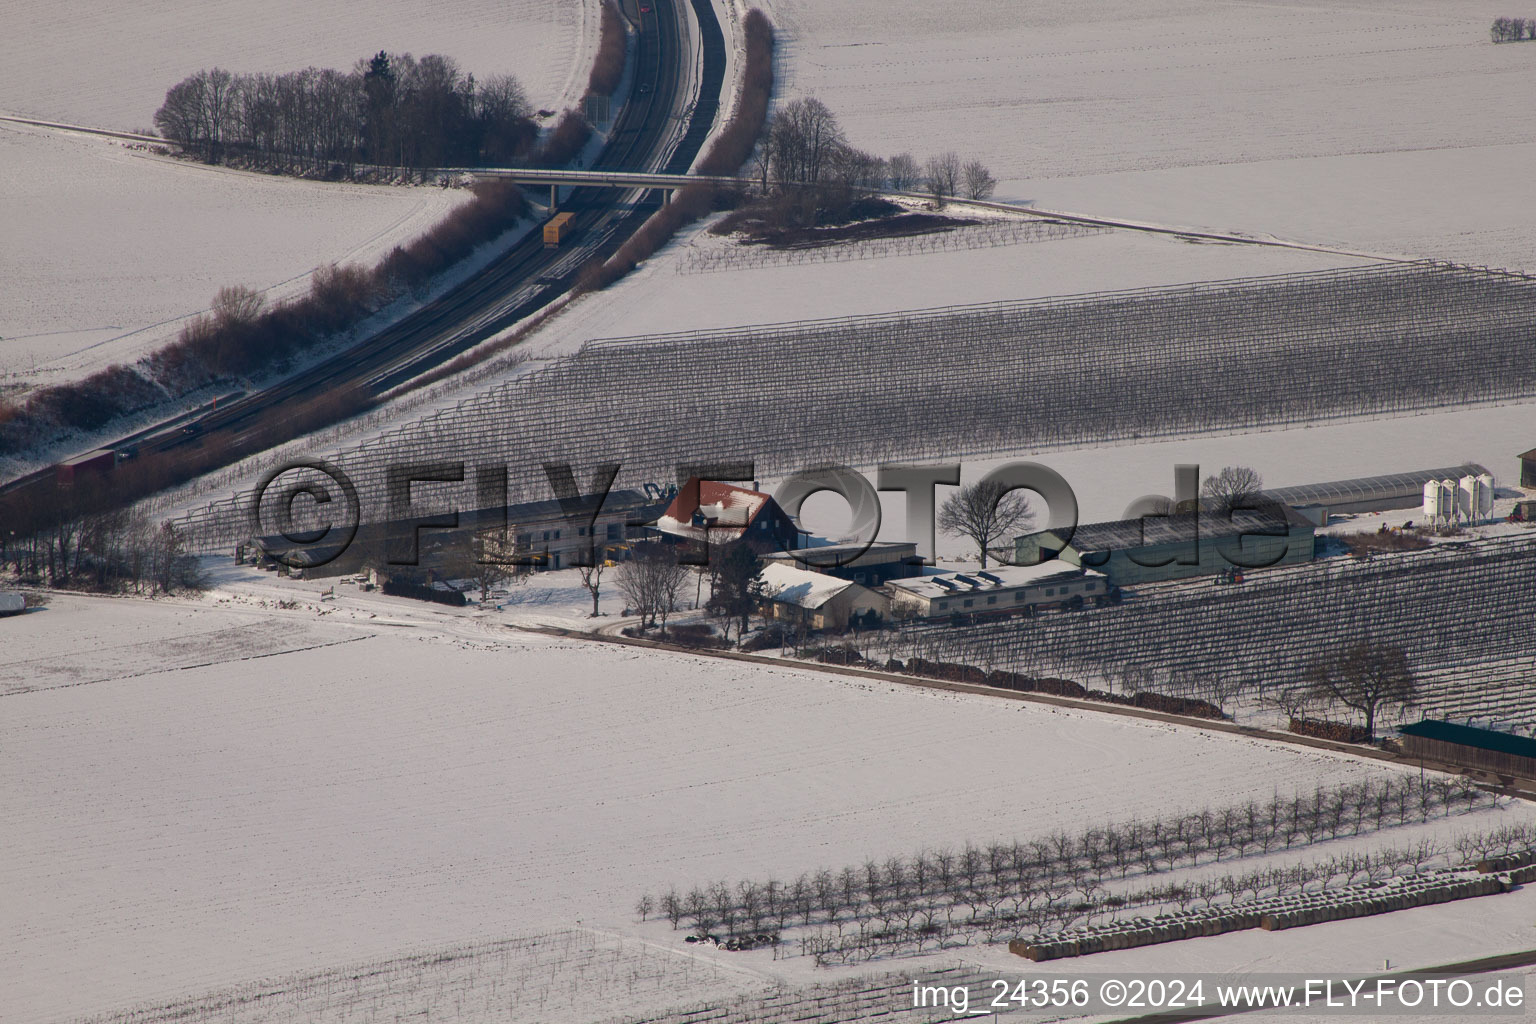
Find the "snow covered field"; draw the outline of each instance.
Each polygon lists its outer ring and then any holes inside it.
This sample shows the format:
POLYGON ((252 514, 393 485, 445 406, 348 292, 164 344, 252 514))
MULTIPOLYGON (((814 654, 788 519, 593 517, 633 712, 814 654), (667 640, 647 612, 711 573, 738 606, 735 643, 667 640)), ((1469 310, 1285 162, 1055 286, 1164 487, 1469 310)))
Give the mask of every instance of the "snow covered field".
MULTIPOLYGON (((465 191, 321 184, 180 163, 97 138, 0 123, 0 215, 8 226, 0 266, 9 301, 0 310, 0 391, 73 379, 116 362, 130 362, 174 337, 182 320, 207 308, 220 286, 245 284, 278 299, 305 289, 312 269, 327 262, 375 262, 394 245, 415 237, 468 196, 465 191)), ((241 72, 284 72, 312 65, 345 68, 378 51, 448 54, 477 76, 514 73, 535 106, 559 109, 579 99, 597 42, 598 4, 589 0, 457 0, 428 8, 392 0, 360 4, 278 2, 255 9, 238 3, 174 3, 84 11, 25 0, 6 9, 6 32, 15 45, 0 64, 0 112, 120 129, 147 129, 168 88, 198 68, 218 66, 241 72)))
POLYGON ((220 66, 233 71, 280 73, 312 66, 350 69, 355 62, 379 51, 447 54, 478 77, 510 72, 519 79, 533 104, 556 107, 579 99, 596 44, 598 3, 582 0, 457 0, 426 6, 406 0, 370 0, 360 3, 337 0, 274 0, 256 7, 233 0, 185 0, 85 9, 39 0, 15 0, 6 6, 6 34, 14 44, 0 68, 0 112, 127 130, 148 126, 168 87, 200 68, 220 66))
MULTIPOLYGON (((1369 260, 1326 252, 1184 240, 1177 237, 1117 230, 1073 238, 827 262, 813 261, 693 273, 701 258, 739 243, 698 230, 685 235, 605 292, 580 300, 531 337, 524 351, 540 354, 570 352, 592 339, 877 313, 1003 300, 1055 296, 1365 265, 1369 260)), ((955 216, 972 216, 957 207, 955 216)))
MULTIPOLYGON (((1383 763, 1128 718, 765 665, 571 641, 511 626, 588 626, 589 598, 567 572, 511 589, 501 611, 452 610, 316 581, 290 581, 224 564, 206 598, 155 602, 56 594, 50 607, 0 624, 0 1022, 60 1022, 216 994, 187 1012, 188 1021, 532 1020, 571 1024, 829 978, 808 962, 687 947, 665 923, 636 921, 640 893, 770 876, 1234 802, 1398 772, 1383 763)), ((887 5, 868 0, 768 0, 782 37, 783 98, 815 93, 838 114, 855 144, 884 154, 952 148, 990 163, 1004 198, 1073 212, 1536 270, 1536 216, 1528 197, 1536 45, 1491 46, 1487 23, 1510 10, 1493 0, 1341 0, 1328 6, 1203 0, 887 5)), ((135 356, 169 337, 225 283, 297 292, 318 263, 372 259, 440 217, 463 193, 314 184, 175 163, 102 140, 0 125, 0 280, 16 284, 0 317, 0 386, 62 379, 135 356)), ((389 0, 363 5, 189 3, 86 14, 23 0, 7 11, 7 30, 30 43, 0 65, 0 110, 126 128, 147 124, 166 87, 197 67, 280 71, 312 64, 342 66, 379 49, 447 53, 478 74, 515 72, 536 105, 559 106, 580 92, 597 32, 593 0, 460 0, 430 8, 389 0)), ((574 303, 525 344, 530 355, 564 354, 595 338, 1069 294, 1358 265, 1350 254, 1206 242, 1121 230, 1043 242, 701 272, 727 242, 692 230, 614 287, 574 303)), ((1253 465, 1271 487, 1479 461, 1508 483, 1536 408, 1526 403, 1228 435, 1015 454, 1050 464, 1075 487, 1083 521, 1115 517, 1137 495, 1170 491, 1175 463, 1253 465)), ((1536 885, 1508 895, 1278 933, 1244 932, 1049 964, 1051 971, 1374 971, 1530 948, 1536 885)), ((1436 835, 1536 815, 1523 805, 1422 827, 1436 835)), ((1001 947, 967 947, 966 961, 1009 973, 1034 969, 1001 947)), ((825 495, 806 504, 809 528, 836 536, 842 506, 825 495)), ((907 536, 900 498, 887 495, 884 538, 907 536)), ((616 628, 623 601, 610 582, 599 621, 616 628)), ((1002 459, 966 460, 967 483, 1002 459)), ((970 554, 941 534, 944 557, 970 554)))
MULTIPOLYGON (((8 827, 0 838, 0 904, 4 904, 3 1020, 49 1021, 187 996, 263 978, 573 927, 635 935, 634 897, 656 886, 789 873, 976 839, 1007 837, 1253 797, 1394 770, 1377 764, 1145 722, 781 669, 582 644, 508 631, 488 618, 368 594, 317 620, 319 585, 231 574, 222 591, 197 605, 72 598, 18 620, 28 651, 75 645, 74 662, 101 681, 0 698, 0 766, 10 780, 0 801, 8 827), (295 607, 265 611, 270 652, 292 642, 296 627, 361 638, 314 650, 149 673, 114 668, 115 644, 76 640, 94 629, 147 640, 250 623, 252 607, 287 592, 295 607)), ((721 963, 767 979, 806 967, 720 953, 721 963)), ((668 948, 687 948, 665 926, 641 932, 668 948)))
POLYGON ((0 165, 15 172, 0 175, 0 207, 7 224, 6 245, 0 249, 0 278, 7 282, 7 301, 0 308, 0 386, 35 386, 79 377, 116 362, 130 362, 176 336, 184 318, 206 310, 220 287, 239 284, 264 291, 273 301, 304 291, 315 266, 355 261, 370 265, 395 245, 424 231, 470 195, 465 190, 424 187, 382 187, 318 183, 188 163, 161 157, 106 139, 0 123, 0 165))
POLYGON ((894 17, 872 0, 771 0, 769 7, 783 34, 787 95, 817 95, 837 113, 855 145, 886 154, 908 150, 919 156, 948 147, 984 160, 1001 181, 998 196, 1036 202, 1040 207, 1433 255, 1475 263, 1536 269, 1531 205, 1522 201, 1529 175, 1532 112, 1508 98, 1529 93, 1536 69, 1520 47, 1491 45, 1488 28, 1505 9, 1492 0, 1447 4, 1429 0, 1355 0, 1318 6, 1283 2, 1221 3, 1214 0, 1124 0, 1088 5, 1059 0, 1022 7, 998 0, 915 6, 894 17))

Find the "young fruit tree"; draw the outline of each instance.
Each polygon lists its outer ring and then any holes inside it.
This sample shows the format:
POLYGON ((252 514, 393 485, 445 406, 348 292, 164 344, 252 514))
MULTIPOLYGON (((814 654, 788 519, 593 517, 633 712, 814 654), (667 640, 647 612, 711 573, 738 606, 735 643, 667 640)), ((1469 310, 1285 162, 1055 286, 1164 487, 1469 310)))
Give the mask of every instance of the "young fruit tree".
POLYGON ((1033 522, 1034 516, 1025 497, 1005 484, 994 481, 983 481, 962 488, 946 500, 939 512, 936 524, 946 533, 965 537, 975 542, 979 550, 981 569, 986 569, 989 554, 996 556, 1005 550, 997 544, 1022 532, 1033 522))

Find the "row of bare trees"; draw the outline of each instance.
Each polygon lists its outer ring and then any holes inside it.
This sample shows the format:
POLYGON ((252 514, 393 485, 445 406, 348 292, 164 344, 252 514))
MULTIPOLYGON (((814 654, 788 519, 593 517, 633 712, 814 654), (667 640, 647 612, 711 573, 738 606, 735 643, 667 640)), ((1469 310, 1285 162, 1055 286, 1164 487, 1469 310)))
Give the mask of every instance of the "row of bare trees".
POLYGON ((1494 43, 1514 42, 1525 40, 1536 40, 1536 19, 1528 19, 1516 17, 1497 17, 1491 25, 1491 38, 1494 43))
POLYGON ((637 908, 654 909, 678 928, 684 921, 700 935, 722 926, 731 934, 759 932, 768 923, 779 930, 899 916, 952 920, 960 908, 994 908, 1023 894, 1096 892, 1109 880, 1154 874, 1223 859, 1269 853, 1476 809, 1497 800, 1466 779, 1389 777, 1296 795, 1150 820, 1113 823, 1072 834, 1060 832, 1034 839, 938 850, 802 874, 791 882, 750 880, 643 897, 637 908))
POLYGON ((153 122, 162 136, 211 164, 234 159, 275 170, 307 172, 322 168, 350 174, 356 164, 409 168, 505 163, 528 155, 539 135, 525 94, 514 77, 500 74, 478 82, 451 58, 433 53, 418 59, 409 54, 392 55, 382 51, 346 71, 311 68, 284 74, 237 74, 221 68, 200 70, 171 87, 153 122))
POLYGON ((170 523, 155 524, 145 513, 135 510, 115 510, 84 515, 22 538, 6 537, 0 561, 9 561, 17 578, 22 582, 112 592, 126 592, 151 595, 201 589, 206 585, 196 558, 188 553, 182 534, 170 523))
POLYGON ((1449 861, 1451 851, 1434 839, 1422 839, 1407 846, 1338 854, 1313 862, 1269 866, 1246 872, 1109 892, 1091 878, 1054 886, 1025 885, 999 899, 977 892, 941 913, 937 908, 894 908, 876 915, 831 926, 801 938, 799 950, 822 966, 925 953, 983 940, 992 944, 1028 934, 1037 941, 1069 928, 1125 919, 1128 914, 1146 915, 1173 911, 1218 913, 1248 907, 1272 907, 1298 895, 1326 893, 1343 887, 1377 885, 1392 878, 1416 875, 1438 862, 1449 861))
POLYGON ((775 111, 755 160, 755 172, 765 193, 772 186, 824 185, 828 187, 872 191, 888 187, 896 191, 927 190, 940 205, 949 198, 987 199, 993 194, 997 181, 979 160, 964 161, 952 151, 934 155, 921 165, 909 152, 882 159, 850 144, 834 113, 816 97, 806 97, 783 104, 775 111))

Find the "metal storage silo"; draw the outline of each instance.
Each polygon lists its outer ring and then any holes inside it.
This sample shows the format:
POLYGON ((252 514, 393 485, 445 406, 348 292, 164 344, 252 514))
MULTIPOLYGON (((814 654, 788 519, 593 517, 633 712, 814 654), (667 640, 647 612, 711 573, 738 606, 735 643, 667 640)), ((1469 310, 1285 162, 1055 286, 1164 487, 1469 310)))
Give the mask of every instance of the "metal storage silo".
POLYGON ((1496 487, 1494 477, 1488 473, 1483 473, 1477 477, 1477 518, 1486 518, 1492 515, 1496 487))
POLYGON ((1469 475, 1459 479, 1456 492, 1457 514, 1463 519, 1469 521, 1477 517, 1477 477, 1469 475))
POLYGON ((1435 480, 1429 480, 1424 483, 1422 490, 1423 498, 1421 511, 1425 518, 1432 520, 1440 516, 1439 505, 1440 482, 1435 480))
POLYGON ((1438 492, 1438 515, 1442 518, 1449 519, 1454 516, 1457 503, 1457 480, 1446 478, 1439 481, 1438 492))

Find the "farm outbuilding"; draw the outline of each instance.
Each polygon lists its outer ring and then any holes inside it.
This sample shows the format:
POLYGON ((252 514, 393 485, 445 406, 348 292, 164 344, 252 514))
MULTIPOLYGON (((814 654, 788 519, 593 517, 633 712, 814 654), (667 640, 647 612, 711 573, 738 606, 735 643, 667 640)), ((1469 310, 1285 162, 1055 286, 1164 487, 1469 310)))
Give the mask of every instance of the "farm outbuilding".
POLYGON ((762 561, 807 569, 876 588, 889 580, 920 576, 925 568, 915 543, 875 541, 867 543, 840 543, 765 554, 762 561))
POLYGON ((1113 589, 1102 573, 1052 559, 1035 566, 1003 566, 977 572, 948 572, 888 582, 884 589, 890 595, 892 615, 899 617, 930 618, 949 615, 983 615, 994 613, 1022 612, 1041 605, 1071 605, 1075 607, 1089 601, 1101 603, 1111 598, 1113 589))
POLYGON ((1313 506, 1324 508, 1331 514, 1366 513, 1417 507, 1423 502, 1423 487, 1426 482, 1480 476, 1488 472, 1483 466, 1469 463, 1460 466, 1415 471, 1265 490, 1264 495, 1293 507, 1313 506))
POLYGON ((852 625, 876 625, 888 615, 889 603, 885 595, 853 582, 783 564, 771 563, 763 567, 760 577, 763 587, 762 609, 765 616, 776 620, 801 623, 816 629, 842 629, 852 625))
POLYGON ((1510 733, 1434 720, 1425 720, 1400 728, 1403 752, 1407 756, 1486 771, 1501 776, 1536 779, 1536 740, 1510 733))
POLYGON ((1016 537, 1014 562, 1029 565, 1057 550, 1056 560, 1103 573, 1115 587, 1221 573, 1232 568, 1254 568, 1309 562, 1314 554, 1315 525, 1287 505, 1277 503, 1250 518, 1239 515, 1235 523, 1231 517, 1202 512, 1078 525, 1074 530, 1057 529, 1016 537))
POLYGON ((1520 478, 1520 485, 1522 489, 1529 489, 1536 490, 1536 448, 1519 455, 1521 465, 1520 478))
POLYGON ((618 557, 614 552, 625 545, 638 527, 652 520, 659 511, 657 503, 636 490, 615 490, 604 495, 586 494, 563 502, 553 499, 507 506, 504 512, 488 510, 470 514, 467 521, 499 530, 504 522, 506 535, 511 541, 510 556, 530 560, 535 569, 559 569, 581 564, 594 550, 618 557))

